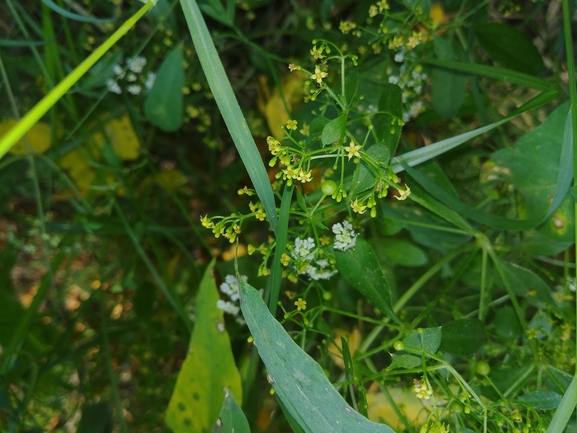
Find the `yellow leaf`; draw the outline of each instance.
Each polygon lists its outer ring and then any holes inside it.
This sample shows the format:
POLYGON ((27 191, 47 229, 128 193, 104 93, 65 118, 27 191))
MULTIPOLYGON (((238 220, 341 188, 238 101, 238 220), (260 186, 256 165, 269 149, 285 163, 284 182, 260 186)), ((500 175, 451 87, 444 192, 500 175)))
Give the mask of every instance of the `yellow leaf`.
POLYGON ((342 352, 342 346, 341 337, 344 337, 347 341, 351 356, 353 356, 362 341, 362 336, 358 327, 354 327, 350 332, 337 328, 334 332, 334 344, 332 341, 328 346, 328 353, 334 363, 342 369, 344 369, 344 364, 342 352))
MULTIPOLYGON (((432 400, 419 400, 416 396, 410 389, 394 388, 386 388, 397 407, 406 418, 414 425, 423 425, 427 419, 428 412, 424 408, 431 408, 433 404, 432 400)), ((388 399, 381 391, 367 393, 368 418, 374 422, 384 421, 396 431, 406 430, 406 426, 401 422, 399 417, 388 399)))
POLYGON ((68 170, 69 174, 77 188, 83 191, 89 189, 96 177, 96 171, 87 162, 78 149, 74 149, 61 158, 60 165, 63 169, 68 170))
POLYGON ((124 160, 134 160, 138 159, 138 151, 140 147, 140 143, 131 123, 129 116, 125 113, 122 117, 110 120, 105 126, 105 130, 111 145, 120 159, 124 160))
POLYGON ((266 83, 266 78, 260 80, 262 88, 260 92, 261 106, 272 135, 279 138, 285 135, 281 127, 289 120, 287 109, 290 111, 302 101, 303 92, 302 91, 304 82, 307 78, 305 74, 300 71, 294 71, 281 79, 281 85, 282 91, 286 105, 286 109, 279 91, 276 87, 271 95, 266 83), (262 99, 267 99, 263 106, 262 99))
MULTIPOLYGON (((23 155, 27 154, 25 142, 26 137, 29 141, 33 153, 37 153, 42 154, 50 147, 51 129, 49 125, 43 122, 38 122, 28 131, 25 137, 21 139, 11 148, 10 153, 16 155, 23 155)), ((7 119, 0 122, 0 137, 5 134, 17 123, 17 119, 7 119)))

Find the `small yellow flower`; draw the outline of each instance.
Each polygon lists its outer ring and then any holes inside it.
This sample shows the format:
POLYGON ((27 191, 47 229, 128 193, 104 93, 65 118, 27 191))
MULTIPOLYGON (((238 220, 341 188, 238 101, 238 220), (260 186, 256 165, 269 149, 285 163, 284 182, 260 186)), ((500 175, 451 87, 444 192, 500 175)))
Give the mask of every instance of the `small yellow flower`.
POLYGON ((375 17, 378 13, 379 12, 377 6, 375 5, 371 5, 369 9, 369 15, 371 18, 375 17))
POLYGON ((311 79, 315 80, 316 81, 318 85, 321 85, 322 84, 322 80, 328 76, 328 73, 321 70, 319 66, 315 66, 315 72, 312 76, 311 74, 311 79))
POLYGON ((404 43, 404 39, 403 35, 396 35, 390 42, 389 40, 388 48, 394 50, 395 50, 401 47, 404 43))
POLYGON ((298 300, 294 302, 294 304, 297 308, 298 311, 306 310, 307 302, 301 298, 298 298, 298 300))
POLYGON ((379 10, 379 12, 382 12, 384 10, 389 10, 390 6, 388 4, 387 0, 381 0, 375 4, 378 6, 379 10))
POLYGON ((205 216, 200 218, 202 226, 208 228, 212 228, 214 225, 210 220, 207 215, 205 216))
POLYGON ((314 59, 318 60, 323 58, 325 57, 322 53, 324 49, 323 45, 319 48, 315 47, 317 46, 315 44, 311 50, 310 49, 310 54, 312 55, 314 59))
POLYGON ((283 253, 280 260, 283 265, 283 266, 287 266, 289 263, 291 259, 289 255, 285 253, 283 253))
POLYGON ((351 204, 352 210, 357 213, 362 214, 366 212, 367 206, 363 205, 357 201, 359 200, 357 199, 355 199, 351 204))
POLYGON ((296 120, 292 120, 292 119, 287 121, 286 128, 290 130, 296 130, 297 128, 298 123, 296 120))
POLYGON ((397 200, 404 200, 410 195, 411 191, 408 185, 405 184, 405 190, 402 190, 398 189, 399 194, 400 195, 396 196, 397 200))
POLYGON ((416 395, 417 398, 427 400, 431 398, 433 394, 433 391, 428 387, 427 383, 416 379, 414 379, 413 390, 416 395))
POLYGON ((269 147, 269 151, 270 151, 272 155, 276 155, 281 152, 282 148, 280 141, 275 138, 271 136, 270 136, 268 137, 267 138, 267 143, 269 147))
POLYGON ((261 206, 258 210, 255 215, 255 216, 258 220, 263 221, 266 219, 266 214, 261 206))
POLYGON ((363 147, 359 145, 357 147, 353 141, 351 141, 349 146, 344 148, 346 152, 347 150, 348 154, 348 160, 350 160, 353 156, 356 157, 360 158, 361 156, 359 152, 359 150, 363 147))
POLYGON ((253 254, 256 250, 256 249, 253 245, 249 244, 247 248, 248 254, 249 256, 253 254))
POLYGON ((299 132, 304 135, 307 136, 309 136, 310 132, 309 126, 308 124, 304 124, 302 128, 299 132))
POLYGON ((288 67, 290 72, 297 71, 295 70, 300 70, 300 66, 290 63, 288 67))
POLYGON ((319 238, 319 241, 322 246, 326 246, 329 245, 331 240, 327 235, 324 235, 319 238))
POLYGON ((406 45, 407 50, 411 50, 421 43, 421 34, 417 32, 413 32, 409 38, 408 39, 406 45))
POLYGON ((348 34, 347 33, 355 28, 356 28, 356 24, 352 22, 348 21, 341 21, 339 26, 339 30, 344 34, 348 34))

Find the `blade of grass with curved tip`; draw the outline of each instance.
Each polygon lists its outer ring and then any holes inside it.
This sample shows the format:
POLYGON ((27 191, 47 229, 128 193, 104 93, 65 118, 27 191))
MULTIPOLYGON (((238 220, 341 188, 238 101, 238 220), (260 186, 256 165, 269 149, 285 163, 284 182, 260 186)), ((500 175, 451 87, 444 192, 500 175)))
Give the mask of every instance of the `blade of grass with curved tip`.
POLYGON ((557 95, 557 88, 551 88, 535 97, 506 117, 489 125, 443 140, 398 156, 393 159, 397 162, 394 162, 391 167, 396 174, 404 170, 403 166, 407 165, 411 167, 427 161, 448 151, 462 144, 471 139, 490 131, 495 128, 507 122, 513 118, 527 110, 539 107, 555 99, 557 95))
POLYGON ((210 87, 212 93, 255 189, 264 207, 267 217, 272 229, 276 232, 278 221, 274 196, 267 172, 231 85, 215 47, 212 39, 197 3, 193 0, 180 0, 181 4, 197 54, 210 87))
POLYGON ((373 433, 395 433, 388 425, 373 423, 350 407, 330 382, 319 364, 299 347, 278 321, 270 313, 258 291, 241 279, 238 280, 241 285, 241 308, 257 349, 267 369, 269 381, 273 387, 277 396, 290 414, 305 432, 316 433, 356 432, 373 433))
POLYGON ((117 31, 113 34, 88 57, 57 85, 41 100, 9 131, 4 136, 0 138, 0 158, 2 158, 12 147, 51 107, 55 105, 74 84, 108 51, 115 45, 117 41, 125 35, 148 10, 155 5, 155 1, 149 0, 134 15, 127 19, 117 31))
POLYGON ((562 398, 561 402, 556 410, 552 420, 547 429, 546 433, 562 433, 565 429, 570 418, 577 404, 577 376, 574 376, 570 384, 562 398))
POLYGON ((55 12, 69 19, 82 22, 91 23, 103 23, 110 22, 116 20, 114 17, 101 19, 88 16, 80 15, 66 10, 62 8, 56 4, 51 0, 42 0, 43 3, 55 12))

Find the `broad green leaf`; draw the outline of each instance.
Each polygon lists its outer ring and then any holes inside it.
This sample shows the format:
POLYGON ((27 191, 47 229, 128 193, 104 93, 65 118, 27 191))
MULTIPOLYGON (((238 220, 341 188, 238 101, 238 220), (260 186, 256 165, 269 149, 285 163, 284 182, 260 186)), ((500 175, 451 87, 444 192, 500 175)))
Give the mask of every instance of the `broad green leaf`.
POLYGON ((390 261, 398 265, 410 267, 419 267, 428 263, 428 257, 422 249, 409 241, 401 239, 387 239, 387 241, 383 243, 381 251, 384 256, 390 261))
MULTIPOLYGON (((366 190, 370 188, 374 185, 376 178, 374 171, 369 167, 364 159, 361 159, 358 179, 354 190, 358 193, 366 190)), ((382 141, 371 146, 366 150, 366 154, 374 159, 378 162, 386 165, 390 163, 391 155, 389 148, 382 141)), ((381 173, 384 177, 387 174, 385 169, 381 169, 381 173)))
MULTIPOLYGON (((522 388, 527 382, 535 377, 535 365, 528 362, 520 366, 512 367, 504 367, 500 369, 493 369, 489 375, 492 382, 502 395, 506 397, 511 397, 522 388)), ((501 398, 498 393, 494 390, 492 386, 482 386, 482 391, 483 395, 495 401, 499 401, 501 398)))
POLYGON ((577 376, 574 376, 567 390, 563 396, 559 405, 547 429, 547 433, 560 433, 564 431, 566 426, 574 411, 577 403, 577 376))
POLYGON ((237 149, 260 200, 264 206, 267 218, 273 231, 277 230, 277 217, 275 199, 267 172, 244 116, 236 98, 205 22, 195 0, 180 0, 194 46, 213 95, 237 149))
POLYGON ((474 32, 481 45, 490 58, 505 67, 515 70, 533 75, 539 75, 544 69, 544 65, 543 60, 539 52, 527 35, 505 24, 499 23, 484 23, 474 26, 474 32))
POLYGON ((516 294, 526 299, 531 304, 536 305, 536 300, 554 307, 556 305, 551 294, 551 291, 546 283, 536 274, 532 271, 519 265, 504 261, 501 261, 501 265, 510 285, 516 294))
POLYGON ((331 144, 340 140, 343 135, 344 135, 347 117, 347 113, 343 112, 336 118, 332 120, 323 127, 321 139, 323 145, 331 144))
POLYGON ((382 140, 389 150, 390 154, 394 154, 398 145, 402 127, 402 120, 403 116, 402 109, 402 92, 399 86, 388 83, 381 83, 382 93, 380 97, 378 105, 379 113, 374 116, 373 123, 375 126, 375 132, 380 140, 382 140))
POLYGON ((390 288, 373 248, 364 238, 357 238, 355 247, 346 251, 335 250, 336 265, 343 278, 354 288, 362 294, 377 308, 384 314, 390 318, 397 319, 392 309, 390 288))
MULTIPOLYGON (((442 117, 450 119, 454 117, 458 112, 465 98, 465 90, 467 79, 466 75, 460 72, 450 70, 437 67, 433 69, 431 77, 432 87, 432 105, 435 111, 442 117)), ((433 41, 433 45, 436 57, 440 59, 455 60, 455 54, 450 40, 436 36, 433 41)))
POLYGON ((247 419, 231 392, 225 387, 225 396, 218 419, 212 430, 212 433, 250 433, 250 427, 247 419))
POLYGON ((569 104, 565 104, 552 112, 543 123, 517 140, 513 148, 500 149, 492 154, 488 168, 484 169, 481 178, 483 180, 497 176, 500 181, 512 184, 523 198, 522 215, 531 218, 541 217, 545 215, 550 207, 551 200, 556 190, 563 139, 569 104))
POLYGON ((182 89, 184 86, 184 71, 182 66, 183 58, 183 48, 181 43, 171 52, 167 56, 160 66, 157 72, 154 84, 147 96, 144 106, 144 111, 149 121, 164 131, 171 132, 178 130, 182 126, 183 120, 183 96, 182 89))
POLYGON ((241 280, 241 308, 257 349, 266 367, 269 382, 275 390, 275 394, 289 414, 295 419, 305 432, 315 433, 350 432, 377 433, 394 433, 392 429, 386 425, 373 423, 351 408, 329 381, 320 365, 297 345, 280 324, 269 312, 258 291, 241 280))
POLYGON ((201 433, 210 431, 217 420, 224 397, 223 387, 227 387, 237 399, 242 399, 241 380, 239 372, 235 364, 229 338, 224 325, 223 312, 216 307, 219 296, 213 274, 214 262, 213 260, 206 270, 200 285, 196 303, 197 316, 188 353, 180 372, 168 406, 165 420, 168 426, 176 433, 201 433))
POLYGON ((554 409, 558 407, 561 400, 561 396, 553 391, 545 390, 538 390, 525 394, 516 400, 520 402, 530 406, 537 410, 549 410, 554 409))
POLYGON ((515 338, 519 336, 522 330, 519 320, 513 308, 509 306, 505 306, 498 310, 492 324, 496 329, 497 333, 501 336, 505 338, 511 339, 515 338))
POLYGON ((471 356, 481 348, 485 338, 484 328, 482 322, 477 319, 460 319, 446 323, 441 327, 442 331, 442 339, 440 349, 453 354, 464 356, 471 356))
POLYGON ((347 106, 351 106, 358 87, 359 81, 358 71, 357 67, 349 66, 345 72, 345 91, 344 98, 346 102, 347 106))
POLYGON ((111 433, 113 430, 113 422, 112 409, 109 403, 104 401, 93 404, 87 404, 83 405, 81 411, 82 415, 77 429, 77 433, 111 433))
MULTIPOLYGON (((437 351, 441 343, 442 337, 442 327, 436 327, 434 328, 429 328, 421 329, 409 335, 402 340, 405 346, 408 347, 430 353, 433 353, 437 351)), ((401 350, 392 355, 392 361, 388 369, 405 368, 412 368, 422 364, 422 356, 409 353, 405 350, 401 350)))

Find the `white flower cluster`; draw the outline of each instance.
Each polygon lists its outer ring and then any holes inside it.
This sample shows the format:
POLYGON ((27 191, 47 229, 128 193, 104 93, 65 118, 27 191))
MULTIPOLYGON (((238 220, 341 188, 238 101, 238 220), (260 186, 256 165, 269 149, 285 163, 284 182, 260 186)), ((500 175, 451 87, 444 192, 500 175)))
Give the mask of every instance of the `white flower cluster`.
POLYGON ((389 75, 388 82, 397 85, 402 89, 403 115, 403 121, 406 122, 415 117, 419 114, 423 107, 422 103, 419 99, 419 96, 422 92, 425 81, 428 77, 421 65, 417 65, 410 71, 407 63, 404 50, 401 50, 394 55, 394 61, 401 64, 399 68, 398 75, 393 74, 391 68, 387 71, 389 75))
POLYGON ((295 265, 295 268, 298 274, 306 274, 310 279, 315 280, 328 279, 338 272, 327 259, 322 257, 322 251, 316 247, 314 239, 310 238, 304 239, 296 238, 294 247, 290 253, 295 265))
POLYGON ((109 78, 106 82, 107 89, 112 92, 118 94, 122 94, 122 89, 119 84, 119 81, 124 79, 128 83, 125 90, 132 95, 138 95, 142 92, 143 85, 146 90, 150 90, 154 83, 156 76, 153 72, 148 72, 146 77, 139 76, 147 62, 146 58, 139 56, 138 56, 125 59, 126 66, 125 68, 118 64, 113 65, 113 71, 116 77, 114 78, 109 78))
MULTIPOLYGON (((229 314, 235 317, 235 321, 241 325, 246 324, 245 320, 239 315, 240 311, 239 303, 240 299, 240 286, 237 278, 233 275, 227 275, 224 282, 219 287, 221 292, 229 297, 230 301, 218 300, 216 306, 225 313, 229 314)), ((247 280, 247 276, 241 276, 241 277, 245 283, 247 280)))
POLYGON ((345 220, 341 223, 337 223, 332 226, 332 231, 335 235, 335 240, 333 248, 342 251, 346 251, 350 249, 355 247, 356 243, 356 239, 358 235, 354 230, 352 224, 345 220))

